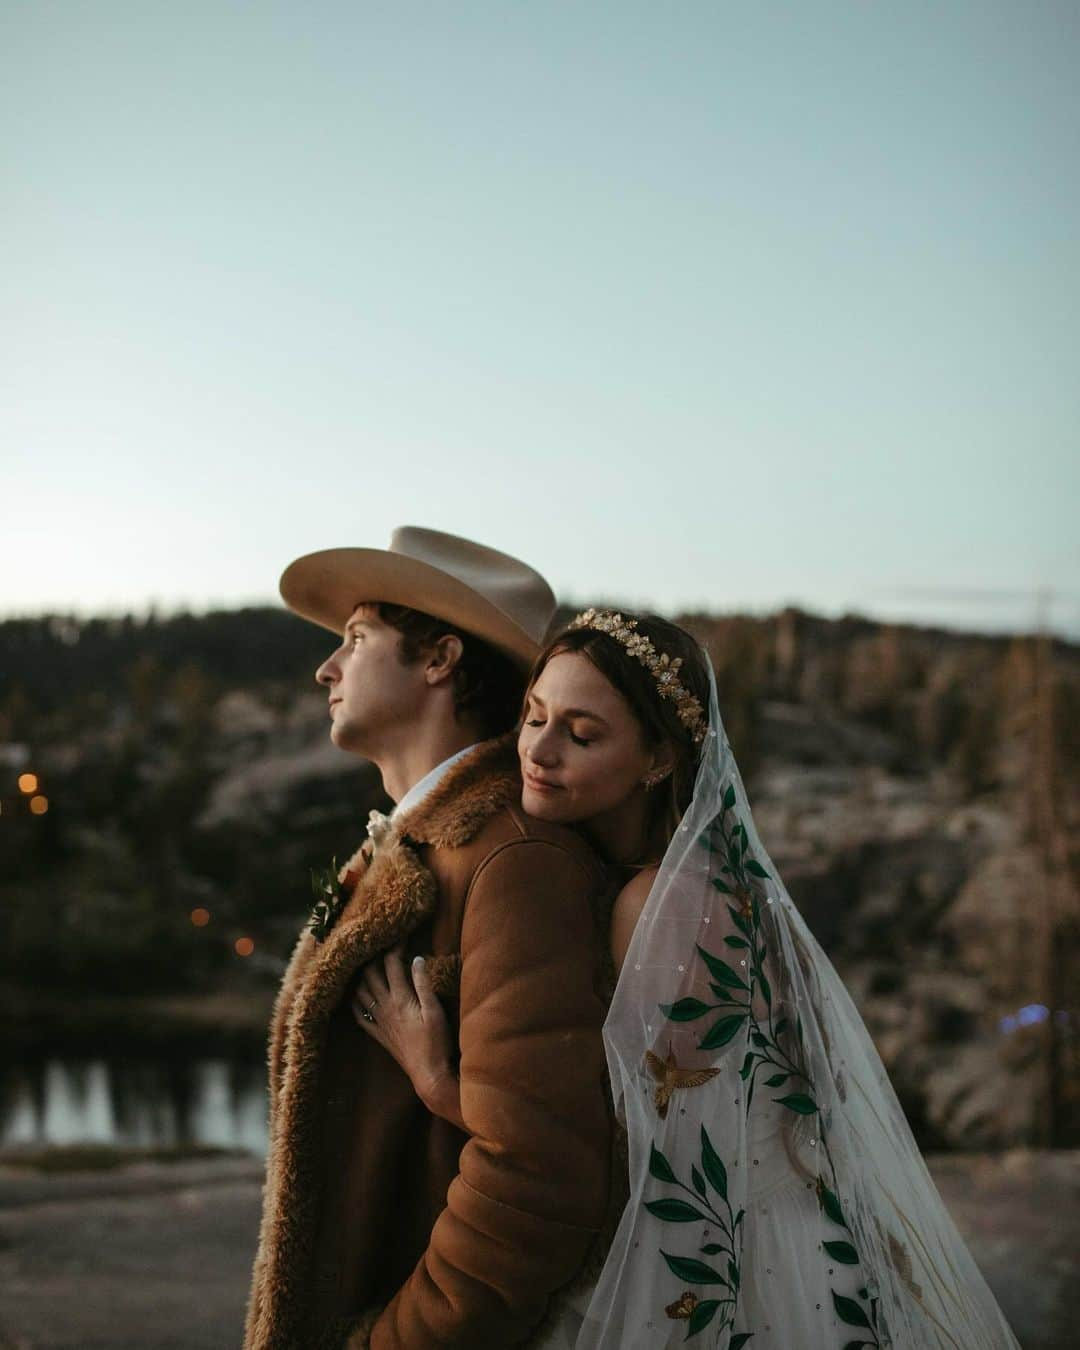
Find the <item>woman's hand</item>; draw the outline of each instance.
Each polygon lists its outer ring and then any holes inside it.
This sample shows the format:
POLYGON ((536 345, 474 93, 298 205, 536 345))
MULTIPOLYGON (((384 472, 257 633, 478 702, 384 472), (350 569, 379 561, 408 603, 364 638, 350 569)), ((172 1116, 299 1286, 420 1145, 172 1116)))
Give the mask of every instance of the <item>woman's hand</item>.
POLYGON ((388 952, 381 963, 378 958, 364 967, 351 1003, 356 1022, 363 1031, 384 1046, 409 1077, 418 1096, 432 1112, 464 1129, 460 1106, 460 1086, 451 1066, 452 1043, 447 1017, 431 986, 422 957, 413 958, 411 983, 402 962, 402 948, 400 944, 388 952))

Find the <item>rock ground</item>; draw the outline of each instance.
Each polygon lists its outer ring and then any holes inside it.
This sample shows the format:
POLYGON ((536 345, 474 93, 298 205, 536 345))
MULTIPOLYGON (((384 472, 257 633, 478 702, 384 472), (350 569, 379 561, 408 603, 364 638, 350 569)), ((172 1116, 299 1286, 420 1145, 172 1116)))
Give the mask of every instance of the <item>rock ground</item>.
MULTIPOLYGON (((143 1164, 105 1173, 46 1175, 0 1166, 0 1350, 221 1350, 238 1345, 257 1222, 262 1168, 256 1160, 234 1159, 143 1164)), ((943 1196, 1025 1350, 1066 1350, 1076 1344, 1071 1295, 1080 1271, 1080 1151, 1045 1153, 1019 1150, 999 1155, 933 1155, 927 1159, 943 1196)))

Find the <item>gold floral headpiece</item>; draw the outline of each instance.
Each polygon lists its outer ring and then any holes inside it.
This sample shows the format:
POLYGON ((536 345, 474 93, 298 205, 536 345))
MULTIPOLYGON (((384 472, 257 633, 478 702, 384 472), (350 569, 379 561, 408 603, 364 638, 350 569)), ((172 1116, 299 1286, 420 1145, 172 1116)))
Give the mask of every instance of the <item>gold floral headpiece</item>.
POLYGON ((591 628, 608 635, 618 642, 650 672, 656 683, 660 696, 674 702, 679 719, 687 729, 696 744, 705 739, 706 719, 700 700, 677 678, 683 658, 672 659, 667 653, 659 653, 651 640, 645 635, 636 631, 638 620, 624 617, 619 613, 608 610, 602 611, 590 608, 577 616, 568 626, 569 629, 591 628))

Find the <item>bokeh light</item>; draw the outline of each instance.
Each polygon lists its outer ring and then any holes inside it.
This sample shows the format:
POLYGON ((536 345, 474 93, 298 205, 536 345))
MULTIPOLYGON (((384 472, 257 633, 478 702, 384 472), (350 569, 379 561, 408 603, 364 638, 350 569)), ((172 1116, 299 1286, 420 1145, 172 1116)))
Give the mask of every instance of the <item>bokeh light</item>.
POLYGON ((37 792, 39 781, 37 775, 33 773, 22 773, 18 779, 18 786, 21 792, 28 795, 37 792))
POLYGON ((49 805, 48 800, 44 795, 37 795, 32 797, 29 803, 29 807, 32 814, 38 815, 42 815, 46 813, 49 805))
POLYGON ((234 947, 237 954, 242 957, 250 956, 254 950, 254 943, 252 939, 248 937, 241 937, 236 940, 234 947))
POLYGON ((202 907, 197 907, 191 911, 190 918, 191 923, 196 927, 205 927, 210 921, 210 914, 208 910, 202 907))
MULTIPOLYGON (((999 1021, 999 1032, 1008 1034, 1022 1027, 1032 1025, 1047 1020, 1050 1016, 1050 1009, 1041 1004, 1029 1004, 1021 1008, 1018 1012, 1004 1016, 999 1021)), ((1061 1023, 1060 1013, 1055 1016, 1055 1020, 1061 1023)))

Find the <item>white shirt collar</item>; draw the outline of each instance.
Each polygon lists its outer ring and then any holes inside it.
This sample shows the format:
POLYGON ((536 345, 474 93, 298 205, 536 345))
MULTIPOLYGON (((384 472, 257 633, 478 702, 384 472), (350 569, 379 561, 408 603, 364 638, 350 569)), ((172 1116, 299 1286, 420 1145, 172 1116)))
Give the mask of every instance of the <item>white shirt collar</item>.
POLYGON ((477 742, 462 749, 438 764, 406 792, 390 814, 390 820, 398 817, 415 806, 432 791, 455 763, 476 748, 481 743, 477 742))

